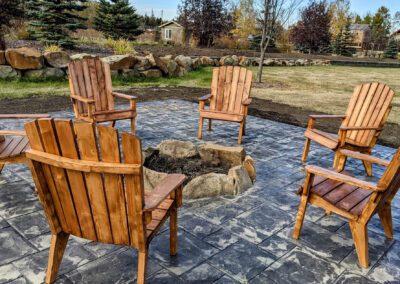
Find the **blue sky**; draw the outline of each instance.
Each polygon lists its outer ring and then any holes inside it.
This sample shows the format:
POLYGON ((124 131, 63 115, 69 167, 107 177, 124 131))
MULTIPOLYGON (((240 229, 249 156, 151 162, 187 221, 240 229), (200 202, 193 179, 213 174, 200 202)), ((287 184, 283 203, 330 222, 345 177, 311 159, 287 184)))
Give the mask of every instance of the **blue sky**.
MULTIPOLYGON (((164 15, 164 19, 171 19, 175 17, 177 13, 177 6, 182 1, 178 0, 129 0, 137 9, 140 14, 149 13, 150 15, 152 8, 157 16, 160 16, 162 10, 164 15)), ((389 8, 394 15, 395 11, 400 11, 400 0, 351 0, 351 6, 352 11, 356 12, 362 15, 366 14, 369 11, 375 12, 379 7, 383 5, 389 8)))

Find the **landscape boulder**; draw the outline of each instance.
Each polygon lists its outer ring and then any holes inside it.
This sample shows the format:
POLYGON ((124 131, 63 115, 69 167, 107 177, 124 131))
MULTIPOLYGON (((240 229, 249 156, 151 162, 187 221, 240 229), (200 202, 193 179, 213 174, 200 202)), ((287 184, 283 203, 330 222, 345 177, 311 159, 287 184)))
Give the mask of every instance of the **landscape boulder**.
MULTIPOLYGON (((153 59, 155 63, 155 66, 161 70, 164 75, 169 75, 170 73, 170 69, 169 71, 168 65, 172 60, 167 58, 163 59, 159 58, 161 57, 155 56, 153 54, 153 59)), ((175 69, 171 71, 174 72, 175 70, 175 69)))
POLYGON ((263 63, 263 66, 274 66, 275 64, 275 60, 273 59, 265 59, 263 63))
POLYGON ((235 190, 234 195, 237 195, 242 193, 246 191, 253 186, 252 181, 247 171, 244 167, 244 166, 239 165, 241 166, 236 166, 231 168, 228 173, 228 177, 230 177, 235 180, 235 190))
POLYGON ((79 53, 77 54, 71 55, 70 58, 72 60, 80 60, 85 59, 98 58, 98 56, 86 53, 79 53))
POLYGON ((26 78, 33 79, 57 79, 64 78, 65 76, 65 74, 63 70, 58 68, 54 68, 48 67, 49 68, 45 68, 37 70, 29 70, 24 73, 24 75, 26 78))
POLYGON ((139 71, 144 71, 149 70, 152 66, 150 62, 149 58, 141 56, 135 56, 136 62, 134 66, 134 70, 135 69, 139 71))
MULTIPOLYGON (((139 71, 134 69, 125 69, 121 70, 121 73, 122 77, 129 78, 136 77, 140 77, 141 75, 139 71)), ((110 71, 113 72, 113 71, 114 70, 110 71)))
POLYGON ((222 66, 232 66, 234 65, 234 61, 232 57, 230 56, 226 56, 222 57, 219 61, 219 64, 222 66))
POLYGON ((22 48, 8 49, 6 51, 6 59, 9 65, 11 65, 14 69, 21 70, 26 70, 39 69, 43 68, 44 64, 43 58, 41 54, 38 50, 32 48, 24 47, 20 47, 22 48))
POLYGON ((183 194, 184 199, 195 199, 209 197, 213 197, 223 195, 236 195, 236 191, 235 180, 231 177, 224 174, 212 173, 199 176, 193 179, 184 187, 183 194))
POLYGON ((187 56, 181 55, 180 55, 176 57, 175 60, 178 65, 184 68, 188 71, 192 70, 193 66, 193 62, 192 58, 187 56))
POLYGON ((177 67, 175 71, 174 76, 178 77, 182 77, 183 76, 189 72, 188 70, 181 66, 177 65, 177 67))
POLYGON ((159 150, 160 155, 162 155, 174 158, 190 158, 195 156, 198 154, 196 146, 191 142, 190 141, 168 140, 163 140, 157 147, 159 150))
POLYGON ((241 165, 245 159, 246 153, 243 147, 239 146, 235 147, 231 147, 210 143, 206 143, 198 146, 198 151, 203 161, 213 164, 217 164, 226 165, 230 167, 241 165))
POLYGON ((242 56, 239 61, 239 65, 243 67, 248 67, 252 65, 252 60, 250 58, 243 56, 242 56))
POLYGON ((8 65, 0 65, 0 79, 8 79, 6 80, 12 79, 16 79, 20 77, 21 75, 19 71, 17 71, 10 66, 8 65))
POLYGON ((143 174, 144 183, 144 187, 145 191, 152 191, 156 185, 157 186, 167 175, 168 174, 159 172, 144 167, 143 174))
POLYGON ((193 59, 192 69, 195 70, 196 70, 200 67, 201 63, 200 65, 200 59, 198 58, 194 58, 196 59, 193 59))
POLYGON ((148 70, 140 72, 140 74, 142 77, 149 78, 158 78, 162 77, 162 72, 158 69, 152 69, 148 70))
POLYGON ((0 51, 0 65, 5 65, 7 63, 6 60, 5 55, 5 51, 1 50, 0 51))
POLYGON ((179 67, 177 63, 170 57, 168 56, 164 56, 166 57, 160 57, 160 60, 166 65, 167 73, 170 76, 176 76, 178 67, 179 67))
POLYGON ((102 58, 102 61, 108 64, 109 64, 111 70, 118 70, 129 69, 136 64, 137 60, 136 58, 130 55, 114 55, 102 58))
POLYGON ((205 66, 210 66, 214 65, 214 60, 209 57, 205 56, 203 56, 199 58, 200 64, 200 65, 205 66))
POLYGON ((255 182, 256 178, 256 169, 254 160, 249 156, 246 156, 244 161, 243 164, 244 167, 247 171, 249 175, 249 176, 253 183, 255 182))
POLYGON ((69 54, 64 51, 60 51, 56 52, 46 52, 44 53, 44 57, 48 65, 55 68, 66 68, 71 60, 69 54))

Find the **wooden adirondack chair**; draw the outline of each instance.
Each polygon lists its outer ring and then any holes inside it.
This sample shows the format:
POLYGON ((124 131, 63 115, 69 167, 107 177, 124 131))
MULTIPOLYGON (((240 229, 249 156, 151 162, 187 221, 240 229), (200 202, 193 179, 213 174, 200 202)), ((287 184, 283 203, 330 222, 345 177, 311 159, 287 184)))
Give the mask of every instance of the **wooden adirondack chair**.
POLYGON ((135 119, 137 115, 136 108, 136 97, 112 91, 112 84, 109 65, 105 63, 97 57, 96 59, 85 59, 72 61, 69 65, 69 81, 71 93, 71 99, 76 119, 98 123, 111 121, 113 126, 117 120, 131 119, 131 132, 135 134, 135 119), (130 109, 116 110, 114 107, 115 96, 130 101, 130 109))
POLYGON ((230 66, 228 67, 214 68, 213 73, 211 89, 211 94, 205 96, 199 99, 199 103, 200 119, 198 133, 198 138, 202 140, 202 134, 203 122, 205 118, 209 118, 209 131, 211 131, 212 123, 213 119, 240 123, 240 128, 239 133, 238 144, 242 144, 242 136, 245 135, 246 119, 248 112, 248 107, 251 102, 250 93, 251 91, 253 72, 244 68, 230 66), (205 104, 206 100, 210 102, 209 108, 205 109, 205 104))
MULTIPOLYGON (((340 149, 347 149, 360 152, 366 154, 370 154, 376 143, 391 110, 391 103, 394 96, 394 91, 384 84, 378 83, 362 84, 356 87, 345 115, 310 115, 310 119, 305 133, 306 141, 303 152, 302 161, 305 162, 307 158, 311 140, 312 140, 326 147, 335 151, 334 168, 344 169, 346 160, 345 156, 340 155, 340 149), (315 128, 315 121, 318 119, 343 119, 342 124, 337 135, 321 131, 315 128)), ((372 164, 364 159, 363 164, 368 175, 372 176, 372 164)))
MULTIPOLYGON (((11 163, 26 163, 25 152, 29 147, 29 142, 25 135, 25 131, 11 130, 0 130, 0 173, 6 164, 11 163)), ((49 117, 49 115, 43 114, 0 114, 0 119, 32 119, 49 117)))
POLYGON ((301 196, 301 200, 293 235, 295 239, 299 238, 306 209, 308 203, 310 203, 348 219, 350 227, 353 237, 360 265, 364 268, 369 267, 368 256, 368 233, 367 226, 374 214, 378 213, 385 231, 387 238, 393 239, 393 231, 391 211, 391 203, 400 186, 400 149, 399 147, 391 162, 390 162, 364 154, 347 150, 341 150, 341 154, 345 156, 360 159, 366 162, 379 164, 387 167, 387 169, 377 184, 372 183, 357 179, 339 172, 322 168, 315 166, 306 166, 307 176, 304 185, 300 190, 301 196))
POLYGON ((96 136, 94 124, 80 121, 73 124, 68 120, 57 120, 43 119, 26 124, 25 128, 31 147, 26 153, 39 196, 49 223, 52 235, 46 279, 46 283, 52 283, 56 277, 68 239, 70 234, 90 240, 105 243, 131 246, 139 249, 137 282, 144 284, 149 244, 162 224, 169 218, 170 222, 170 255, 177 255, 177 209, 182 203, 182 185, 185 179, 185 175, 173 174, 169 175, 148 195, 144 194, 141 140, 131 134, 123 133, 120 150, 117 129, 105 126, 98 126, 98 140, 96 136))

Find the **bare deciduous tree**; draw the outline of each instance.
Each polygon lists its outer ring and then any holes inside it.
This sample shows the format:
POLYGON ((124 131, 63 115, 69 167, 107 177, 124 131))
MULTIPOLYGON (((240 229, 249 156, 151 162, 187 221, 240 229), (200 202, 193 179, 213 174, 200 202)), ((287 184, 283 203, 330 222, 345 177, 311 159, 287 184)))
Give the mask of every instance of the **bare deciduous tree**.
POLYGON ((294 13, 305 0, 259 0, 257 4, 258 4, 259 17, 258 21, 262 30, 262 37, 260 45, 260 57, 259 68, 257 76, 257 81, 261 83, 262 80, 263 64, 265 58, 265 54, 269 45, 271 40, 275 40, 277 35, 277 30, 279 26, 285 26, 293 15, 294 13))

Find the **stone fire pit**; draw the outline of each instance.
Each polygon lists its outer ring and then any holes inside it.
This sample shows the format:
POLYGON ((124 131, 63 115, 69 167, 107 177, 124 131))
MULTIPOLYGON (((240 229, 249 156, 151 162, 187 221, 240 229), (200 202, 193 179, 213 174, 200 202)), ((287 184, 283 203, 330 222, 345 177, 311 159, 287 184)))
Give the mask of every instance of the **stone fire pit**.
POLYGON ((226 195, 234 196, 242 193, 252 187, 256 177, 256 171, 253 159, 247 155, 243 147, 229 147, 208 143, 197 146, 188 141, 168 140, 164 140, 155 148, 149 148, 145 150, 144 173, 145 190, 150 191, 169 173, 182 173, 188 176, 183 192, 184 199, 193 199, 226 195))

